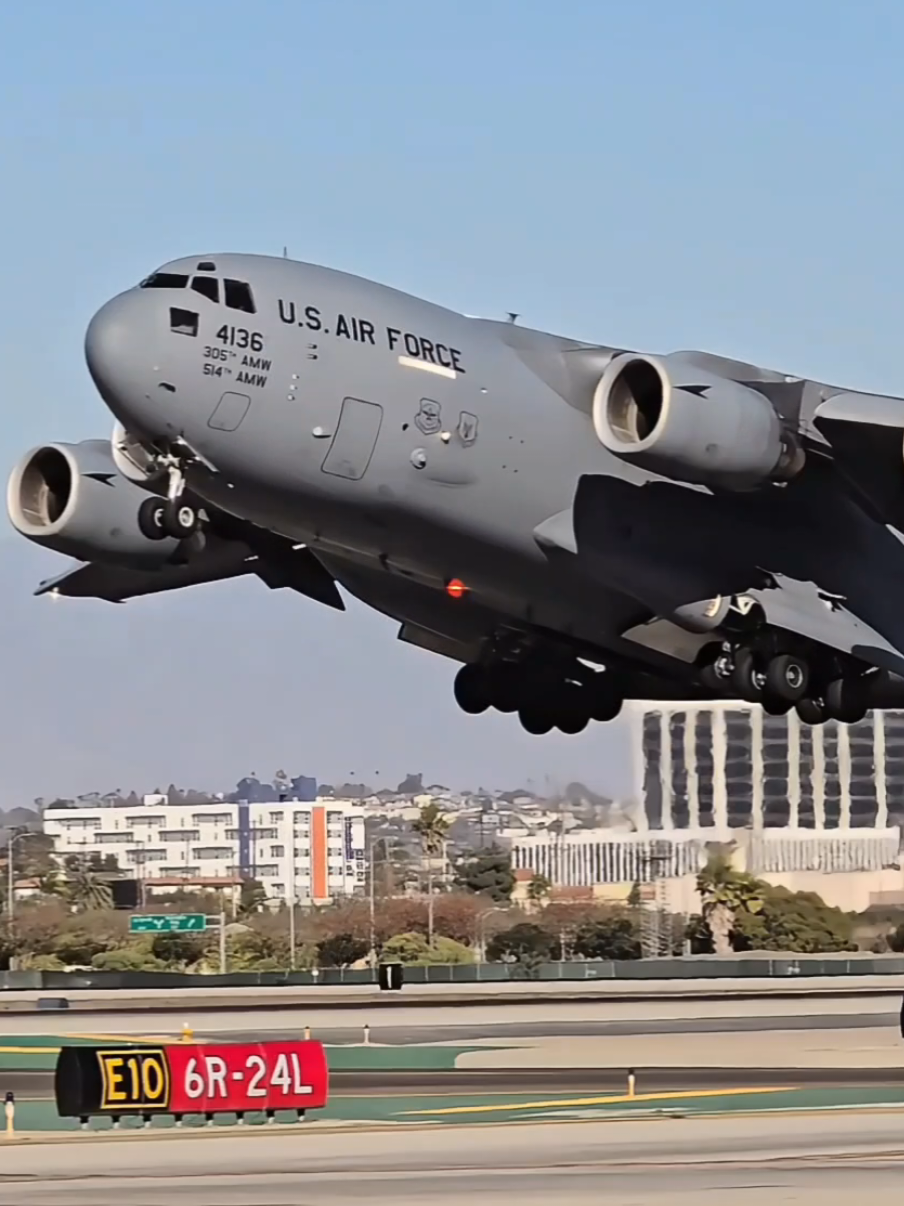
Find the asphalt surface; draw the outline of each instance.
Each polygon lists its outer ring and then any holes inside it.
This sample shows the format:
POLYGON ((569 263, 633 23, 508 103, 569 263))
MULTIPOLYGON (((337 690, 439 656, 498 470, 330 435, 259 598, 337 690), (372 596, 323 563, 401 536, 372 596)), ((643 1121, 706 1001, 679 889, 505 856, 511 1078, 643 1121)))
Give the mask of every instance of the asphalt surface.
POLYGON ((901 1111, 881 1114, 862 1112, 630 1121, 557 1123, 363 1132, 296 1132, 284 1135, 262 1130, 205 1138, 140 1135, 96 1141, 77 1136, 59 1144, 8 1146, 0 1164, 0 1206, 255 1206, 461 1206, 496 1206, 509 1200, 523 1206, 677 1206, 700 1206, 700 1201, 749 1206, 847 1206, 864 1200, 871 1206, 900 1206, 904 1169, 901 1111))
MULTIPOLYGON (((737 1017, 559 1021, 552 1017, 548 1021, 481 1024, 406 1026, 402 1027, 371 1025, 370 1042, 388 1045, 419 1044, 481 1040, 586 1036, 715 1033, 731 1033, 797 1030, 867 1028, 900 1025, 900 1013, 827 1014, 737 1017)), ((316 1038, 328 1044, 360 1044, 362 1037, 362 1028, 328 1027, 317 1025, 316 1038)), ((230 1042, 260 1041, 261 1030, 207 1031, 208 1037, 230 1042)), ((298 1030, 267 1030, 267 1040, 298 1039, 298 1030)), ((204 1037, 204 1030, 195 1029, 195 1037, 204 1037)))
MULTIPOLYGON (((576 1090, 605 1093, 626 1091, 628 1069, 526 1069, 522 1068, 438 1071, 338 1071, 330 1074, 330 1089, 333 1096, 431 1096, 471 1094, 555 1093, 576 1090)), ((901 1068, 843 1069, 696 1068, 635 1068, 635 1091, 644 1093, 718 1088, 904 1086, 904 1072, 901 1068)), ((46 1071, 0 1072, 0 1096, 12 1090, 19 1101, 54 1098, 54 1073, 46 1071)))

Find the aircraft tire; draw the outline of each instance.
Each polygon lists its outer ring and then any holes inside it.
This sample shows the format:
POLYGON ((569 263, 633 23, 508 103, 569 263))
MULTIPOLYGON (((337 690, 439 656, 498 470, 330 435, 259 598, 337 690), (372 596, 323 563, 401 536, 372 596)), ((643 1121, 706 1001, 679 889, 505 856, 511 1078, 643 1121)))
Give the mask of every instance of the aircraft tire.
POLYGON ((200 520, 197 510, 188 504, 171 501, 165 504, 162 517, 162 524, 166 535, 179 540, 186 539, 194 534, 198 529, 200 520))
POLYGON ((489 670, 489 695, 491 706, 503 713, 513 713, 517 711, 522 700, 524 692, 524 684, 518 667, 512 664, 503 663, 489 670))
POLYGON ((531 703, 523 705, 519 710, 519 720, 525 731, 533 735, 544 735, 550 732, 555 726, 554 717, 549 710, 541 705, 531 703))
POLYGON ((795 709, 800 720, 810 726, 817 726, 825 723, 829 716, 825 703, 822 699, 805 697, 796 703, 795 709))
POLYGON ((763 693, 761 704, 763 710, 767 715, 774 716, 783 716, 789 713, 794 705, 790 700, 783 699, 772 694, 768 690, 763 693))
POLYGON ((168 534, 164 524, 164 515, 167 505, 164 500, 150 496, 142 502, 138 510, 137 521, 140 532, 149 540, 157 541, 165 539, 168 534))
POLYGON ((852 678, 838 678, 829 683, 825 692, 825 703, 828 717, 846 724, 853 724, 863 720, 868 712, 866 687, 862 679, 852 678))
POLYGON ((605 723, 615 719, 619 714, 623 705, 623 696, 614 683, 607 681, 608 672, 599 675, 583 689, 588 693, 588 710, 590 719, 598 722, 605 723))
POLYGON ((805 659, 792 654, 779 654, 771 659, 766 668, 764 688, 765 693, 775 698, 795 703, 806 695, 810 675, 809 666, 805 659))
POLYGON ((586 728, 590 720, 589 708, 584 689, 576 684, 565 682, 557 694, 555 717, 555 726, 568 735, 576 735, 586 728))
POLYGON ((755 655, 749 648, 741 648, 734 654, 734 665, 729 679, 732 690, 736 692, 738 697, 750 703, 760 703, 763 697, 764 677, 757 667, 755 655))
POLYGON ((488 710, 490 702, 486 672, 480 666, 467 664, 460 668, 455 677, 453 691, 456 702, 461 710, 470 715, 478 715, 488 710))

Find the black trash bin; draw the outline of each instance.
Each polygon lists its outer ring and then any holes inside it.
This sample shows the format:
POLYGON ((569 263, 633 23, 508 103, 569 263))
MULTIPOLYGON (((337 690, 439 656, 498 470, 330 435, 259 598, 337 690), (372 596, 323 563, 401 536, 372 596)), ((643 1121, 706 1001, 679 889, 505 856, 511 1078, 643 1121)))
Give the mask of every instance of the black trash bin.
POLYGON ((378 979, 380 990, 397 990, 401 989, 403 981, 403 966, 399 963, 381 963, 378 968, 378 979))

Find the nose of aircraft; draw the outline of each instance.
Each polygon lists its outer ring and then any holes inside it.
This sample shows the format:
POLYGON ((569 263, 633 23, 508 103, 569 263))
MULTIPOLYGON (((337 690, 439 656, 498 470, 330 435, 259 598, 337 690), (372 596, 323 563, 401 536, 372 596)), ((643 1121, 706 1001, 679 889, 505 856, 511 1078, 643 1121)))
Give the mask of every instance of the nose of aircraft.
POLYGON ((142 426, 141 420, 149 402, 155 344, 153 322, 141 293, 132 291, 120 295, 107 302, 91 319, 85 336, 85 355, 90 374, 99 392, 110 410, 125 425, 142 426))

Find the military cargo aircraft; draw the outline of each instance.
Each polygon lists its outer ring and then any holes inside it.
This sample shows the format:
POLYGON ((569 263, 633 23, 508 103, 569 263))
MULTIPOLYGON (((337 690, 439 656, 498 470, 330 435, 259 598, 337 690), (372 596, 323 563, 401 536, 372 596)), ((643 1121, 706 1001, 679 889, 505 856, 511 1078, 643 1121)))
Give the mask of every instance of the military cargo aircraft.
POLYGON ((617 715, 625 699, 746 699, 777 715, 795 708, 804 723, 856 722, 873 706, 904 706, 904 399, 858 393, 701 352, 654 354, 555 336, 508 322, 466 316, 343 272, 277 258, 222 253, 174 260, 102 306, 87 328, 85 351, 90 375, 115 420, 111 439, 39 446, 17 463, 8 485, 8 514, 20 534, 79 562, 36 592, 115 601, 247 574, 342 609, 339 587, 398 622, 400 639, 458 661, 454 695, 465 712, 515 711, 528 732, 574 732, 617 715))

